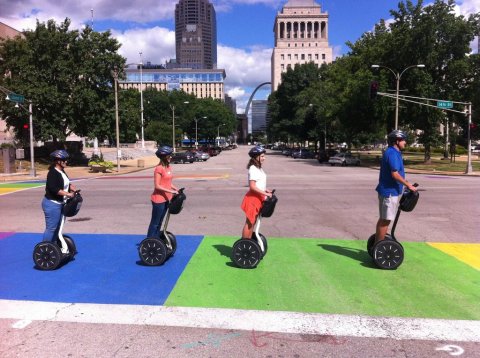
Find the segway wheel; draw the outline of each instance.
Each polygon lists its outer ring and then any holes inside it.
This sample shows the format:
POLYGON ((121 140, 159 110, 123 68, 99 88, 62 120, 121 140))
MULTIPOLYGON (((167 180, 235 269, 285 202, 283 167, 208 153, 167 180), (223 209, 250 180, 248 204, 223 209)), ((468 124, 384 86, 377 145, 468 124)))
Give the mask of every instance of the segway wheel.
POLYGON ((382 240, 375 245, 372 250, 373 254, 373 259, 375 263, 379 268, 388 270, 392 270, 398 268, 402 264, 404 257, 404 251, 402 245, 396 241, 392 240, 382 240))
POLYGON ((172 233, 167 231, 166 233, 168 236, 170 240, 172 248, 171 250, 169 249, 168 248, 167 242, 165 238, 163 238, 164 241, 167 247, 167 253, 169 256, 173 256, 176 251, 177 245, 176 236, 172 233))
POLYGON ((262 256, 260 247, 255 240, 247 239, 241 239, 237 240, 233 246, 231 258, 234 263, 241 268, 253 268, 257 266, 262 256))
MULTIPOLYGON (((373 247, 375 242, 376 234, 372 234, 369 238, 367 242, 367 251, 369 255, 373 258, 373 247)), ((387 233, 384 238, 386 240, 393 240, 395 241, 391 235, 392 234, 387 233)), ((399 242, 400 246, 402 245, 399 242)), ((403 250, 403 245, 402 248, 403 250)))
POLYGON ((59 265, 62 259, 62 254, 60 248, 55 244, 51 242, 41 242, 36 245, 33 252, 33 260, 35 264, 36 268, 47 271, 56 269, 59 265))
MULTIPOLYGON (((67 245, 69 252, 69 257, 72 258, 77 254, 76 246, 73 240, 70 236, 66 235, 63 235, 63 237, 67 245)), ((57 237, 57 244, 60 248, 61 247, 61 243, 59 239, 57 237)))
POLYGON ((263 246, 262 256, 261 259, 267 254, 268 246, 267 241, 264 235, 260 233, 258 237, 257 237, 254 232, 254 235, 256 238, 260 248, 261 248, 261 246, 259 242, 260 241, 262 242, 263 246))
POLYGON ((150 238, 146 238, 140 243, 139 250, 139 256, 141 260, 145 265, 152 266, 157 266, 162 265, 165 261, 167 257, 167 248, 164 242, 161 240, 150 238))

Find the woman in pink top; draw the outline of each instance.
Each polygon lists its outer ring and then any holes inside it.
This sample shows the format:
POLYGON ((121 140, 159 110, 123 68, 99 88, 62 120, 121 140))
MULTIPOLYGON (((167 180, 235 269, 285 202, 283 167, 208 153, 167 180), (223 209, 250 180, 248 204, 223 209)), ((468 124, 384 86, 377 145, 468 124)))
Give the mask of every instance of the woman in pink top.
POLYGON ((172 183, 173 173, 170 166, 172 148, 168 146, 162 146, 156 151, 156 155, 160 160, 154 171, 154 192, 151 194, 152 210, 151 220, 148 228, 147 237, 152 238, 160 239, 160 227, 167 210, 169 203, 173 196, 173 194, 177 194, 178 190, 172 183))

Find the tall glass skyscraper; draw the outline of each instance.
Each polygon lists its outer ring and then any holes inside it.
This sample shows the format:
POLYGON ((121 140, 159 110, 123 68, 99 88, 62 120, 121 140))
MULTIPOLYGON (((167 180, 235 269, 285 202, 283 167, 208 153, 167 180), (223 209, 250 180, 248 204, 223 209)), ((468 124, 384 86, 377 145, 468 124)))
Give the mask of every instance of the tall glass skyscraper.
POLYGON ((213 5, 207 0, 180 0, 175 9, 176 56, 178 67, 196 69, 217 69, 217 44, 216 21, 216 14, 213 5))

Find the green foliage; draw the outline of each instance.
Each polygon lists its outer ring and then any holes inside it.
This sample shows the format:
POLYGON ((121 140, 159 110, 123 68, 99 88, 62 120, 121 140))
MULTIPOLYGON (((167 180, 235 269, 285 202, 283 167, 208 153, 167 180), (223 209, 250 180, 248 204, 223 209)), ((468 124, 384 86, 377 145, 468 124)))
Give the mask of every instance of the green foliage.
MULTIPOLYGON (((101 138, 106 137, 114 130, 115 121, 113 109, 112 71, 115 67, 122 68, 125 61, 117 52, 120 46, 108 31, 101 33, 95 32, 88 26, 81 31, 69 30, 70 20, 66 19, 58 25, 53 19, 43 23, 38 22, 35 30, 24 32, 25 37, 6 40, 0 48, 0 72, 12 74, 0 79, 2 85, 16 93, 22 94, 33 103, 33 123, 34 135, 37 140, 64 140, 66 136, 73 132, 80 136, 97 137, 101 138)), ((16 110, 11 104, 3 102, 1 107, 8 126, 13 127, 18 134, 28 112, 16 110)))

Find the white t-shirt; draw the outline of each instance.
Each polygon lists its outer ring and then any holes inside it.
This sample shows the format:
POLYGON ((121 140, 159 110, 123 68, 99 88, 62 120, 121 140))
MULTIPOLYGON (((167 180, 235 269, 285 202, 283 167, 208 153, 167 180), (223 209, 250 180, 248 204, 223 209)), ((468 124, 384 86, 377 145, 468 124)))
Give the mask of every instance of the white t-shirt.
POLYGON ((256 182, 256 186, 261 190, 265 191, 266 189, 266 175, 262 168, 258 168, 254 165, 249 166, 248 175, 248 179, 249 183, 252 180, 256 182))
MULTIPOLYGON (((59 170, 56 168, 55 168, 62 176, 63 180, 63 184, 64 184, 63 190, 68 192, 69 187, 70 183, 70 181, 69 179, 64 172, 59 170)), ((68 198, 69 197, 64 196, 64 201, 65 203, 68 198)))

